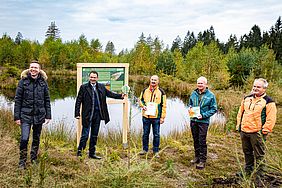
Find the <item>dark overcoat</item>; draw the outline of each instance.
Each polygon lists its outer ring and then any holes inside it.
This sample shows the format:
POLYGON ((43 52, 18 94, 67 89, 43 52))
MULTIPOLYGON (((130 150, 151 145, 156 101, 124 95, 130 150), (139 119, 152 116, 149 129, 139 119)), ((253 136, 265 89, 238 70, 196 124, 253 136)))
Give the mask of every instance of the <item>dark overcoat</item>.
MULTIPOLYGON (((84 126, 88 127, 89 125, 92 108, 92 103, 93 97, 92 86, 89 82, 80 86, 79 92, 76 99, 75 106, 75 117, 81 116, 80 115, 80 106, 82 105, 81 115, 82 119, 82 126, 84 126)), ((117 94, 106 89, 104 85, 97 82, 96 83, 96 87, 99 97, 99 103, 100 101, 99 108, 102 121, 103 120, 105 120, 105 124, 106 124, 110 121, 109 114, 106 101, 106 97, 108 97, 118 99, 122 99, 122 95, 121 94, 117 94)))
POLYGON ((45 121, 45 119, 51 119, 51 109, 49 92, 48 87, 46 80, 47 80, 47 76, 45 72, 41 70, 37 78, 38 79, 33 79, 30 74, 28 70, 24 70, 21 75, 21 79, 18 84, 16 91, 15 99, 14 114, 14 121, 19 120, 23 123, 27 123, 36 125, 39 124, 43 124, 45 121))

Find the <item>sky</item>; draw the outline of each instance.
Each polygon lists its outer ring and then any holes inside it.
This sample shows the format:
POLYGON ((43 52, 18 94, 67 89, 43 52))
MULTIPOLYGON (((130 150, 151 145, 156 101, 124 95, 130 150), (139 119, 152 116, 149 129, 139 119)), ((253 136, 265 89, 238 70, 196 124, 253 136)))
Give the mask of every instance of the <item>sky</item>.
POLYGON ((55 22, 60 31, 60 36, 64 42, 78 39, 83 33, 89 42, 93 39, 98 39, 102 44, 104 49, 108 41, 113 41, 117 53, 124 49, 132 49, 143 31, 145 37, 151 36, 153 38, 157 37, 163 42, 164 47, 171 46, 172 42, 178 35, 183 40, 188 31, 192 32, 196 35, 213 26, 215 31, 216 37, 222 42, 226 42, 231 34, 235 34, 238 38, 244 34, 248 34, 254 25, 258 25, 262 31, 269 31, 282 13, 282 0, 238 0, 234 1, 228 0, 0 0, 0 33, 1 37, 5 33, 14 39, 19 31, 23 34, 24 39, 37 40, 42 44, 45 39, 45 34, 52 21, 55 22))

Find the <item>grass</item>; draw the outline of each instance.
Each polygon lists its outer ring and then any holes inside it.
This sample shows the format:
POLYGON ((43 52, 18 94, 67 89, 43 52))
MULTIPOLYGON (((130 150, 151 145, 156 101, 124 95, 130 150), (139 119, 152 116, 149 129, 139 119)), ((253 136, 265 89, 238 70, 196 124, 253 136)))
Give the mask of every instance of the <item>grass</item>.
MULTIPOLYGON (((208 159, 206 168, 203 170, 196 170, 194 165, 189 162, 194 156, 192 135, 188 128, 182 132, 174 132, 167 136, 161 138, 160 159, 154 158, 151 151, 147 156, 141 157, 137 154, 141 149, 141 133, 137 132, 132 132, 130 138, 130 156, 127 150, 123 150, 121 132, 117 132, 110 131, 106 134, 99 135, 97 149, 98 153, 103 156, 103 160, 92 160, 88 158, 86 152, 80 160, 75 156, 76 150, 76 139, 71 130, 68 130, 63 122, 56 124, 54 129, 49 129, 45 127, 42 133, 40 151, 39 164, 31 165, 29 162, 27 170, 23 171, 19 171, 17 167, 19 155, 18 147, 19 143, 19 126, 14 124, 11 110, 0 108, 0 153, 0 187, 225 187, 253 187, 253 177, 246 177, 240 181, 234 181, 236 172, 243 168, 244 162, 240 138, 239 134, 231 130, 227 131, 222 126, 226 125, 211 126, 208 135, 208 159)), ((267 146, 267 151, 266 155, 268 179, 282 184, 282 142, 281 138, 282 134, 282 108, 280 107, 278 113, 278 120, 273 133, 268 136, 266 144, 267 146)))

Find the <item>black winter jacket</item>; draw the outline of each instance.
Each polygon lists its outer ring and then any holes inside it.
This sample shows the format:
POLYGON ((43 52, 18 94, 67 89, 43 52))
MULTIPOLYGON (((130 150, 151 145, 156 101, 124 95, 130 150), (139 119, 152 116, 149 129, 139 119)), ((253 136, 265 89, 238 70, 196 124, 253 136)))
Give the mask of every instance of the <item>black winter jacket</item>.
MULTIPOLYGON (((80 107, 82 103, 82 126, 89 126, 90 116, 91 116, 92 104, 92 97, 93 93, 92 90, 92 86, 89 81, 88 83, 81 85, 76 99, 75 106, 75 117, 81 116, 80 115, 80 107)), ((114 93, 106 89, 104 85, 97 82, 96 87, 98 92, 100 104, 99 108, 100 110, 101 119, 105 121, 106 125, 110 120, 108 110, 106 102, 106 97, 108 97, 118 99, 122 99, 122 95, 114 93)))
POLYGON ((47 76, 45 72, 41 70, 39 74, 37 79, 33 79, 30 75, 28 70, 22 71, 21 78, 23 78, 19 81, 18 86, 16 91, 14 111, 14 120, 21 120, 21 123, 40 124, 44 123, 46 119, 51 119, 51 109, 49 92, 48 87, 46 80, 47 80, 47 76))

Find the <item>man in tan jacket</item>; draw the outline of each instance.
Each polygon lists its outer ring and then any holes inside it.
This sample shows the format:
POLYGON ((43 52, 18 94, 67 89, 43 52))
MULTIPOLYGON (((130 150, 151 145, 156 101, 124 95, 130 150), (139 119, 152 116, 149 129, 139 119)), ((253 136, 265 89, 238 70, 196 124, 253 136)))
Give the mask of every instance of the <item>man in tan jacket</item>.
POLYGON ((142 141, 143 149, 140 153, 140 155, 144 155, 148 153, 149 145, 149 137, 151 126, 152 124, 153 134, 153 152, 156 158, 159 158, 160 132, 160 124, 163 124, 166 116, 166 95, 163 89, 162 89, 158 86, 159 82, 159 78, 157 75, 153 75, 150 79, 150 83, 149 87, 144 89, 141 94, 140 97, 139 104, 142 109, 143 132, 142 141))
POLYGON ((250 175, 255 169, 256 179, 261 179, 264 174, 264 167, 265 159, 264 161, 265 149, 265 143, 267 134, 271 132, 275 124, 276 120, 276 115, 277 111, 276 106, 274 102, 270 97, 266 95, 266 89, 268 85, 267 81, 263 78, 259 78, 254 81, 252 92, 250 95, 245 97, 241 104, 237 117, 237 129, 240 133, 245 160, 245 173, 250 175))

